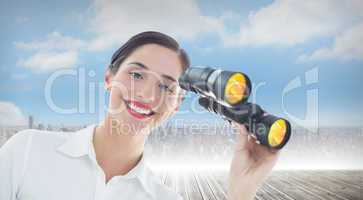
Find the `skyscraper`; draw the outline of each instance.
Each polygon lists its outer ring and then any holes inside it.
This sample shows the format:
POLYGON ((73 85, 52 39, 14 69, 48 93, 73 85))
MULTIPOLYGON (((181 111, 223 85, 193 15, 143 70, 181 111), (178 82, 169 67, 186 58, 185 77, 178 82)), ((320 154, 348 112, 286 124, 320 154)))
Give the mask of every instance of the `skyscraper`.
POLYGON ((34 121, 33 116, 30 115, 28 119, 28 128, 31 129, 33 128, 34 121))

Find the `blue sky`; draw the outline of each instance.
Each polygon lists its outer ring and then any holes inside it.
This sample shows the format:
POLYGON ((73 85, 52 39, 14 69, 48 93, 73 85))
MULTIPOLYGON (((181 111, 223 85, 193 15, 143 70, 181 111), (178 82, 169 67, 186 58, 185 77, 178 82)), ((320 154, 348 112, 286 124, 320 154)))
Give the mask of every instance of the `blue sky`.
MULTIPOLYGON (((0 83, 0 125, 22 124, 28 115, 33 115, 37 121, 46 124, 85 124, 96 122, 100 115, 87 111, 80 114, 60 114, 55 112, 47 105, 44 93, 46 82, 57 70, 70 69, 79 73, 81 68, 87 72, 94 71, 95 77, 87 77, 87 83, 102 84, 104 71, 114 50, 132 35, 145 30, 158 30, 174 36, 187 51, 191 59, 193 65, 205 65, 230 70, 242 71, 249 75, 255 85, 261 85, 255 96, 256 102, 271 113, 288 118, 301 126, 313 126, 316 121, 321 126, 338 126, 363 125, 363 102, 363 56, 362 37, 363 27, 362 2, 353 0, 343 4, 339 1, 301 1, 295 2, 283 0, 279 1, 246 1, 242 3, 235 1, 161 1, 137 3, 121 1, 2 1, 0 23, 2 28, 0 40, 0 83), (307 91, 318 91, 318 109, 313 115, 307 116, 308 111, 311 107, 307 101, 307 91), (284 105, 281 101, 284 89, 294 80, 300 78, 301 85, 284 95, 284 105), (319 78, 312 84, 305 84, 305 74, 310 71, 319 78)), ((60 107, 67 108, 76 107, 78 100, 78 87, 75 77, 64 77, 54 82, 52 93, 55 103, 60 107)), ((214 120, 219 119, 208 113, 196 114, 190 113, 178 113, 174 119, 214 120)), ((188 106, 195 101, 195 95, 191 94, 182 107, 183 112, 190 110, 188 106)), ((90 101, 86 95, 86 107, 90 101)))

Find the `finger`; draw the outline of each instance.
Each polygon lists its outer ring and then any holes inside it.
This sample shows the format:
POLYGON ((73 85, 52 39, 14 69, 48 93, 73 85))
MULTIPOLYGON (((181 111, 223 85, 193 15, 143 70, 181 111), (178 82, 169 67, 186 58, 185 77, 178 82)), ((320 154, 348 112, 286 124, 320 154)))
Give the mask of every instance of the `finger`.
POLYGON ((236 143, 235 149, 238 151, 247 149, 247 147, 249 140, 249 135, 247 130, 245 126, 243 125, 232 122, 233 126, 235 126, 235 128, 237 128, 238 132, 237 130, 236 143))
POLYGON ((248 137, 248 147, 251 149, 255 148, 254 147, 259 145, 261 143, 255 138, 257 137, 255 137, 251 134, 249 134, 248 137))
POLYGON ((269 154, 266 154, 260 158, 257 164, 257 166, 256 173, 261 174, 266 174, 270 171, 272 170, 276 163, 278 159, 279 155, 277 152, 271 153, 273 152, 269 152, 269 154))
POLYGON ((254 148, 253 149, 253 153, 252 153, 256 159, 257 163, 255 164, 263 171, 265 171, 273 167, 275 164, 278 158, 278 151, 275 151, 267 147, 261 145, 255 144, 254 148))

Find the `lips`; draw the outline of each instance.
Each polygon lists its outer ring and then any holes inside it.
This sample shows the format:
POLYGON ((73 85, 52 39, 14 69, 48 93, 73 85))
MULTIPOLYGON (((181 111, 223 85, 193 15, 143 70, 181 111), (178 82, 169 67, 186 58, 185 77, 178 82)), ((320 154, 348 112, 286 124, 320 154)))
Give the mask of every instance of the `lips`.
POLYGON ((137 101, 128 101, 126 100, 124 101, 127 108, 127 111, 134 117, 138 119, 144 119, 150 117, 156 113, 151 109, 151 106, 142 103, 137 101))

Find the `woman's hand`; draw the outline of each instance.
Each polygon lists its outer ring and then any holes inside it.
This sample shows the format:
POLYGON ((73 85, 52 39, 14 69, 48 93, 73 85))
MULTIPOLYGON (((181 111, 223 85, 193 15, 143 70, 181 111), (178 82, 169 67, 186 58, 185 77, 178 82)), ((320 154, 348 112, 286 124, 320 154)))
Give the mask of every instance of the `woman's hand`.
POLYGON ((244 125, 234 123, 233 125, 238 128, 237 141, 230 169, 228 183, 228 200, 252 200, 254 197, 258 189, 274 166, 278 158, 278 152, 276 151, 274 152, 266 147, 256 143, 256 139, 255 139, 249 135, 244 125))

